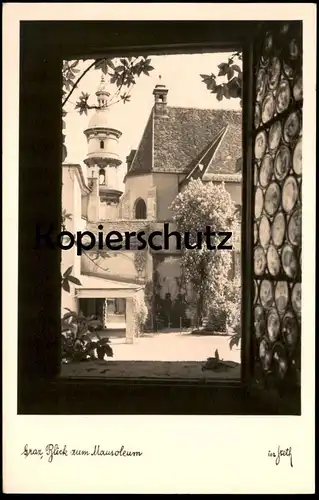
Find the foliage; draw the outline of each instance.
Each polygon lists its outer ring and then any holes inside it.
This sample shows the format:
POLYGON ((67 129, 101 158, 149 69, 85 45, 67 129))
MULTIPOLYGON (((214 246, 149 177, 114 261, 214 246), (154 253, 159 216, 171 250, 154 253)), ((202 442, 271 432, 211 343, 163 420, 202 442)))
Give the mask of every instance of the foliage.
POLYGON ((61 221, 62 229, 63 230, 65 230, 65 221, 68 220, 72 220, 72 214, 68 213, 67 212, 64 208, 62 211, 61 221))
POLYGON ((66 308, 68 312, 64 314, 61 320, 62 344, 62 362, 67 363, 73 361, 83 361, 95 359, 103 360, 106 356, 113 357, 113 350, 109 344, 110 342, 108 338, 101 338, 94 330, 100 330, 104 327, 101 322, 93 317, 88 318, 71 310, 66 308), (98 340, 92 340, 90 336, 93 331, 98 340))
POLYGON ((153 285, 152 281, 148 281, 145 286, 144 291, 144 297, 146 308, 147 306, 148 313, 146 321, 144 330, 152 331, 154 326, 153 315, 153 308, 154 304, 153 300, 154 296, 153 285))
MULTIPOLYGON (((219 71, 217 77, 213 72, 209 75, 201 74, 202 81, 206 86, 209 91, 213 94, 216 94, 217 101, 222 101, 223 98, 229 99, 234 98, 232 99, 242 98, 242 82, 243 78, 242 69, 242 53, 238 52, 234 52, 228 60, 228 62, 223 62, 218 65, 219 71), (217 79, 220 77, 224 77, 222 82, 218 84, 217 79)), ((242 104, 241 99, 239 104, 242 104)))
POLYGON ((228 303, 229 304, 228 315, 228 322, 227 327, 233 331, 233 335, 231 336, 229 345, 231 350, 235 345, 238 346, 241 338, 241 289, 240 278, 238 275, 231 284, 230 299, 228 303))
MULTIPOLYGON (((211 183, 204 183, 199 179, 191 181, 183 192, 178 194, 170 208, 173 214, 173 218, 180 233, 190 232, 195 242, 197 232, 204 232, 207 225, 211 227, 213 231, 232 231, 234 222, 234 214, 235 208, 230 196, 226 190, 224 184, 218 185, 211 183)), ((231 252, 226 250, 211 250, 207 248, 206 241, 203 237, 201 248, 183 249, 181 260, 183 273, 186 281, 191 283, 197 298, 197 311, 196 315, 198 324, 201 322, 209 307, 216 311, 222 309, 227 301, 226 289, 228 284, 231 265, 231 252)))
POLYGON ((148 309, 145 300, 144 291, 142 290, 136 293, 133 298, 133 324, 134 336, 139 336, 147 320, 148 316, 148 309))
POLYGON ((63 290, 69 293, 70 291, 70 283, 72 283, 76 285, 81 286, 81 283, 79 279, 72 275, 73 266, 70 266, 63 274, 61 277, 61 285, 63 290))
MULTIPOLYGON (((66 308, 68 312, 64 314, 61 320, 61 328, 62 362, 67 363, 73 361, 83 361, 95 359, 103 360, 106 356, 113 357, 113 351, 109 344, 109 338, 102 338, 95 332, 97 339, 93 341, 88 335, 96 330, 103 330, 103 324, 98 320, 93 317, 88 318, 71 310, 66 308)), ((73 266, 70 266, 61 277, 61 285, 63 290, 70 293, 70 283, 81 286, 80 280, 72 275, 73 266)), ((72 214, 67 213, 63 208, 61 222, 63 231, 65 228, 65 222, 72 219, 72 214)))
POLYGON ((219 354, 218 349, 216 349, 214 355, 214 357, 209 357, 205 363, 202 367, 202 371, 209 370, 211 370, 217 372, 223 372, 231 370, 236 364, 233 362, 228 362, 221 359, 220 358, 219 354))
MULTIPOLYGON (((126 103, 130 101, 132 89, 142 75, 149 76, 150 72, 154 70, 151 64, 151 59, 147 56, 136 56, 138 57, 116 58, 112 58, 106 57, 95 60, 83 71, 78 68, 80 60, 70 61, 64 61, 62 68, 62 80, 63 84, 62 91, 62 108, 66 105, 74 91, 78 88, 81 81, 86 74, 92 69, 98 70, 107 75, 109 87, 115 86, 115 90, 113 96, 110 95, 106 105, 108 107, 119 102, 126 103)), ((85 114, 91 109, 99 109, 98 105, 88 103, 90 96, 87 92, 82 91, 78 99, 74 105, 74 109, 78 111, 80 115, 85 114)), ((67 155, 67 150, 65 144, 65 134, 62 133, 63 150, 62 153, 62 163, 67 155)), ((67 111, 63 108, 63 118, 67 115, 67 111)), ((65 121, 62 119, 62 128, 65 129, 65 121)))
MULTIPOLYGON (((73 267, 74 266, 70 266, 63 274, 61 277, 61 286, 63 290, 69 293, 70 291, 70 283, 72 283, 76 285, 81 286, 81 283, 79 279, 72 275, 73 267)), ((61 221, 62 231, 65 231, 65 224, 66 220, 72 220, 72 214, 68 213, 65 209, 62 210, 61 221)))

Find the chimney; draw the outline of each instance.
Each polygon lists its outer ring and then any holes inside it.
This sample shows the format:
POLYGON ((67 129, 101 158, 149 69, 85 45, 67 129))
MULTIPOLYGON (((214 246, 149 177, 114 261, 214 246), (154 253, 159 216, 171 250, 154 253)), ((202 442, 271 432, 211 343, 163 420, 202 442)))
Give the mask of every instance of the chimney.
POLYGON ((133 149, 134 150, 131 150, 129 154, 126 158, 127 168, 127 172, 129 172, 131 165, 136 154, 137 150, 133 149))
POLYGON ((153 93, 155 100, 154 108, 155 112, 155 116, 166 116, 167 114, 167 97, 168 91, 167 87, 163 84, 161 82, 161 76, 158 78, 160 79, 160 83, 156 85, 153 91, 153 93))

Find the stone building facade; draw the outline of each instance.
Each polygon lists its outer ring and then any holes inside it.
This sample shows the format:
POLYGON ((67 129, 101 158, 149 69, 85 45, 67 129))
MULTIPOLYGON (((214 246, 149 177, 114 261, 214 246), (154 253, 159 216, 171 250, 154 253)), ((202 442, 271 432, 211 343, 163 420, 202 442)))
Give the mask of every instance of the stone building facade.
MULTIPOLYGON (((172 107, 168 105, 168 90, 165 85, 159 84, 154 89, 154 104, 137 150, 132 150, 126 159, 127 171, 124 180, 124 193, 119 187, 118 168, 122 161, 118 153, 118 147, 122 132, 112 127, 107 106, 108 93, 103 78, 96 94, 99 108, 94 112, 84 133, 88 146, 87 156, 84 160, 88 174, 85 179, 82 165, 63 163, 63 208, 73 216, 66 223, 66 229, 72 232, 91 230, 96 236, 103 226, 103 235, 113 231, 124 232, 153 231, 163 231, 163 224, 168 222, 170 231, 175 229, 169 208, 178 193, 185 188, 190 179, 200 178, 204 181, 223 182, 236 205, 241 206, 241 112, 234 111, 172 107)), ((133 300, 144 292, 150 300, 157 296, 162 300, 168 297, 174 302, 181 295, 182 279, 179 253, 172 243, 169 250, 159 251, 126 249, 99 253, 95 248, 85 251, 80 258, 76 254, 76 249, 63 253, 62 268, 73 265, 73 274, 80 279, 82 287, 73 287, 70 294, 62 293, 62 308, 79 309, 81 299, 94 299, 103 305, 109 299, 123 299, 115 306, 126 309, 127 339, 133 339, 135 332, 129 332, 130 315, 134 314, 133 300)), ((238 254, 240 246, 240 234, 235 237, 238 254)), ((191 296, 191 290, 187 288, 182 291, 187 296, 191 296)), ((102 306, 103 316, 107 316, 102 306)))

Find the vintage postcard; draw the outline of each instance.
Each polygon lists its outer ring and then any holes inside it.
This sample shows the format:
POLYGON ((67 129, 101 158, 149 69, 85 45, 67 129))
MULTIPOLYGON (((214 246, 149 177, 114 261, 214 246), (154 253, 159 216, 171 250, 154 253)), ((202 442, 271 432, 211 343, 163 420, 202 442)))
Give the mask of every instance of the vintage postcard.
POLYGON ((190 4, 176 3, 4 4, 4 68, 3 119, 4 273, 3 386, 4 400, 3 490, 7 493, 314 493, 315 186, 316 8, 314 4, 190 4))

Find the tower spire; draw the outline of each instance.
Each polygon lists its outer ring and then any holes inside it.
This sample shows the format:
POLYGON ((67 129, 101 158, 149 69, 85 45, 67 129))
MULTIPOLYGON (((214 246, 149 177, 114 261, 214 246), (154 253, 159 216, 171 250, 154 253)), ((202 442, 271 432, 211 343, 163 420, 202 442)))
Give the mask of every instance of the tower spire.
POLYGON ((107 99, 110 95, 110 94, 106 89, 106 87, 104 75, 102 71, 101 77, 101 81, 96 93, 97 99, 98 104, 100 108, 106 107, 107 105, 107 99))

